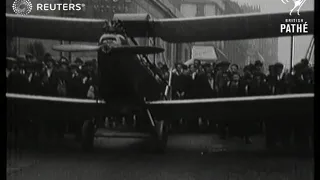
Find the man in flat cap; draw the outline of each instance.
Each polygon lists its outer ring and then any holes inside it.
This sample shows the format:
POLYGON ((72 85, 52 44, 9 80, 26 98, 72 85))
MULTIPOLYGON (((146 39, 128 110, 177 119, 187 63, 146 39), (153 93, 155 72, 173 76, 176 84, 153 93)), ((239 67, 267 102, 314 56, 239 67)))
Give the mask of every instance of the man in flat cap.
POLYGON ((41 62, 33 61, 35 62, 30 63, 30 68, 31 74, 30 74, 28 79, 30 84, 30 93, 36 95, 42 95, 43 93, 42 79, 41 74, 43 70, 44 66, 41 62))
POLYGON ((44 59, 45 59, 45 66, 44 70, 41 75, 42 79, 42 83, 44 91, 44 95, 51 96, 58 96, 58 90, 57 92, 58 84, 58 77, 59 79, 58 71, 55 65, 56 64, 54 59, 50 56, 47 55, 44 59))
POLYGON ((82 67, 84 64, 83 60, 81 58, 77 57, 74 63, 78 66, 79 70, 82 70, 82 67))
POLYGON ((30 53, 26 53, 25 56, 27 62, 33 62, 34 60, 34 56, 30 53))
POLYGON ((16 58, 8 57, 6 57, 6 77, 8 78, 11 72, 17 69, 17 62, 16 58))
POLYGON ((249 96, 253 96, 268 95, 269 93, 269 88, 265 78, 265 76, 264 74, 260 72, 256 72, 253 76, 253 81, 249 84, 248 89, 248 94, 249 96))
POLYGON ((6 60, 7 65, 6 68, 6 74, 7 90, 8 92, 12 91, 12 87, 11 86, 10 88, 11 84, 13 84, 12 79, 13 81, 12 76, 12 72, 13 74, 17 72, 17 60, 15 58, 7 57, 6 60))
POLYGON ((88 88, 88 93, 87 95, 91 94, 89 98, 95 98, 91 96, 93 92, 95 96, 96 95, 98 94, 98 73, 96 69, 94 67, 94 62, 90 61, 88 61, 85 63, 86 69, 84 77, 84 82, 85 84, 88 88))
POLYGON ((229 70, 230 74, 236 73, 239 72, 239 66, 236 64, 231 64, 229 70))
POLYGON ((254 64, 254 68, 256 72, 263 72, 263 64, 260 60, 256 60, 254 64))
POLYGON ((63 57, 61 57, 58 63, 59 63, 58 76, 58 92, 59 96, 63 96, 63 97, 67 96, 69 92, 68 91, 68 84, 70 80, 69 62, 67 58, 63 57))
POLYGON ((68 92, 71 92, 68 94, 70 97, 77 98, 86 98, 87 88, 83 79, 84 78, 82 74, 80 74, 80 70, 78 64, 74 63, 72 63, 70 64, 70 68, 71 74, 70 83, 68 87, 68 92))
POLYGON ((278 62, 279 63, 274 64, 274 67, 273 65, 275 75, 274 79, 274 83, 275 83, 272 88, 272 94, 276 95, 279 94, 285 94, 287 92, 286 89, 284 75, 285 75, 283 69, 284 71, 284 66, 283 64, 278 62))
POLYGON ((26 74, 27 63, 24 57, 17 57, 17 63, 18 67, 16 71, 11 72, 8 77, 8 91, 13 93, 17 93, 26 94, 28 91, 28 80, 26 74))

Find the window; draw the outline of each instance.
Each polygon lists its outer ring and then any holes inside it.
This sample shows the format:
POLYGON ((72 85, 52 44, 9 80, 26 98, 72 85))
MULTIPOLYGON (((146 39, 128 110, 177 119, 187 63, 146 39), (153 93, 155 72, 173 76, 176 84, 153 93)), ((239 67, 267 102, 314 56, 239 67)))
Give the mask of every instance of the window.
POLYGON ((214 4, 206 4, 204 7, 204 15, 207 16, 212 16, 216 15, 216 8, 214 4))
POLYGON ((183 14, 184 17, 195 17, 197 13, 197 6, 194 4, 183 4, 181 5, 181 9, 180 9, 182 14, 183 14))

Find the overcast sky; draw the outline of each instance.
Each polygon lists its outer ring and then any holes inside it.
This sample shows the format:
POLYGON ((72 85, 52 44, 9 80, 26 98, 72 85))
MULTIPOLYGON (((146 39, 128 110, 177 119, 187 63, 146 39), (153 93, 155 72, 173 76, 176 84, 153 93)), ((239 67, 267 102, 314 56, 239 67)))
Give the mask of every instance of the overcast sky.
MULTIPOLYGON (((289 12, 293 7, 293 0, 288 0, 289 2, 285 4, 280 0, 232 0, 238 2, 241 4, 243 4, 247 3, 251 5, 260 5, 262 13, 263 12, 289 12)), ((295 38, 295 56, 294 63, 298 62, 300 59, 304 57, 312 36, 300 36, 295 38)), ((285 64, 285 65, 289 65, 290 61, 290 38, 284 37, 286 38, 279 38, 279 50, 278 55, 279 61, 285 64)), ((305 10, 314 10, 314 0, 306 0, 300 11, 301 12, 305 10)), ((287 0, 282 0, 285 1, 287 0)))

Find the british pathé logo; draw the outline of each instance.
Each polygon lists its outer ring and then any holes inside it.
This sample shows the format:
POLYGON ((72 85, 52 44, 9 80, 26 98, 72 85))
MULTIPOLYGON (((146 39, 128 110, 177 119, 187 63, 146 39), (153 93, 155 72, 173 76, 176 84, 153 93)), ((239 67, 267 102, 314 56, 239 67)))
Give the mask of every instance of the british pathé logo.
POLYGON ((28 0, 15 0, 12 6, 14 13, 21 15, 28 15, 32 10, 32 3, 28 0))
MULTIPOLYGON (((293 11, 295 10, 297 11, 297 15, 300 15, 300 10, 301 8, 304 4, 306 0, 292 0, 293 4, 294 5, 289 14, 290 14, 291 17, 293 11)), ((290 3, 290 1, 288 0, 280 0, 285 4, 290 3)))
MULTIPOLYGON (((294 34, 300 33, 298 34, 307 34, 308 32, 308 23, 302 18, 288 18, 290 19, 285 19, 285 23, 283 23, 280 25, 280 29, 281 33, 291 34, 295 33, 294 34)), ((292 0, 292 1, 294 5, 290 12, 289 13, 290 16, 293 16, 293 11, 296 10, 298 16, 295 17, 299 17, 300 15, 300 10, 301 8, 304 4, 306 0, 292 0)), ((288 0, 280 0, 285 4, 290 3, 290 1, 288 0)))

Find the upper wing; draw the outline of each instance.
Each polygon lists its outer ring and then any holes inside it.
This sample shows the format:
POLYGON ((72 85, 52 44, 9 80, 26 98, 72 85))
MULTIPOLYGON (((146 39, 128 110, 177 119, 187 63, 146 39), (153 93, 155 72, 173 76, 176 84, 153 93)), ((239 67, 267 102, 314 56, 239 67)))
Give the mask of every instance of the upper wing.
POLYGON ((7 36, 15 36, 29 38, 49 39, 60 40, 80 41, 91 42, 98 42, 100 37, 103 32, 102 28, 105 21, 100 19, 91 19, 69 18, 65 18, 42 16, 21 16, 13 14, 6 14, 6 30, 7 36))
MULTIPOLYGON (((14 14, 6 14, 6 30, 7 36, 14 36, 30 38, 48 39, 65 40, 73 41, 94 42, 98 42, 100 37, 103 33, 103 27, 106 20, 100 19, 69 18, 54 17, 46 16, 22 16, 14 14)), ((120 15, 115 15, 115 19, 123 20, 124 25, 126 28, 128 36, 137 37, 143 37, 147 36, 147 28, 149 20, 149 15, 145 14, 126 15, 126 16, 120 15)))
POLYGON ((104 112, 103 110, 103 106, 105 102, 101 100, 79 99, 67 98, 63 98, 43 96, 27 95, 10 93, 6 93, 7 103, 7 113, 10 117, 10 115, 17 115, 37 117, 44 117, 42 118, 59 115, 60 116, 76 117, 79 116, 91 118, 104 112))
MULTIPOLYGON (((293 35, 280 32, 280 24, 285 22, 285 19, 292 18, 286 13, 275 13, 271 14, 242 14, 223 16, 167 19, 152 20, 147 14, 125 14, 115 15, 114 19, 118 19, 122 21, 128 35, 132 37, 159 37, 166 41, 175 43, 186 42, 245 39, 275 37, 293 35)), ((30 16, 22 16, 10 14, 6 14, 7 24, 7 35, 12 36, 16 36, 32 38, 68 40, 73 41, 77 41, 98 42, 99 37, 103 32, 102 28, 106 20, 96 19, 65 18, 30 16)), ((298 17, 308 23, 308 34, 314 34, 314 11, 305 11, 298 17)))
MULTIPOLYGON (((154 22, 154 33, 157 37, 161 37, 165 41, 177 43, 186 42, 206 41, 221 40, 226 40, 249 39, 262 38, 286 36, 294 35, 298 35, 295 29, 294 33, 281 33, 280 28, 282 23, 285 23, 285 20, 294 18, 287 13, 279 13, 265 14, 258 13, 260 14, 242 14, 223 16, 200 17, 180 19, 161 19, 154 22)), ((308 23, 308 34, 314 34, 314 11, 306 11, 301 13, 300 17, 294 17, 308 23)))
POLYGON ((205 99, 183 100, 161 101, 155 101, 147 103, 151 111, 158 117, 166 119, 176 118, 178 119, 182 117, 186 118, 195 117, 210 117, 216 119, 220 118, 225 119, 231 119, 236 117, 241 119, 256 116, 258 119, 262 117, 268 117, 272 118, 283 115, 292 117, 292 115, 299 115, 312 116, 314 107, 313 101, 314 99, 314 94, 296 94, 292 95, 261 96, 251 97, 223 98, 205 99))

